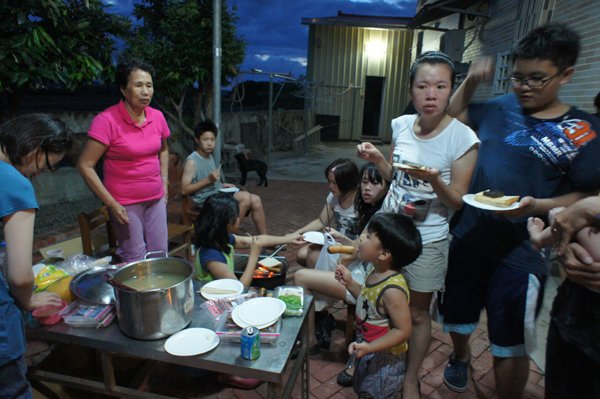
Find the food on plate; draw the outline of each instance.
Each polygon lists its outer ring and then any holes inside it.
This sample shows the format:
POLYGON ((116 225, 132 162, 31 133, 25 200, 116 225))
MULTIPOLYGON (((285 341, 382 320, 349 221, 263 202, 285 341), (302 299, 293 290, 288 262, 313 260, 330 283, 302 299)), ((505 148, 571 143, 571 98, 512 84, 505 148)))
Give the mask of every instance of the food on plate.
POLYGON ((401 163, 393 163, 393 168, 404 169, 423 170, 427 170, 428 168, 427 166, 414 162, 408 161, 404 161, 401 163))
POLYGON ((328 252, 332 254, 340 253, 341 254, 354 254, 355 252, 355 247, 353 246, 337 245, 333 245, 328 247, 328 252))
POLYGON ((508 207, 519 200, 520 196, 510 196, 504 195, 503 191, 497 190, 485 190, 474 195, 474 200, 483 203, 500 207, 508 207))

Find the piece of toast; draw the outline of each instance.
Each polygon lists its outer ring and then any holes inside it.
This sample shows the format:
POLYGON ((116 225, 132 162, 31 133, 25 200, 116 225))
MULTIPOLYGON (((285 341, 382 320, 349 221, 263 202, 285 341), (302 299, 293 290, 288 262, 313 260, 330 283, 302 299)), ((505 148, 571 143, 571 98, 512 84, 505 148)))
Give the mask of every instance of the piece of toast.
POLYGON ((508 207, 519 200, 520 196, 508 196, 504 195, 501 191, 495 190, 485 190, 474 195, 474 199, 475 201, 499 207, 508 207))
POLYGON ((425 170, 429 168, 428 167, 424 165, 413 162, 407 161, 402 162, 404 163, 393 163, 393 167, 399 169, 425 170))
POLYGON ((283 265, 282 264, 282 262, 272 257, 268 257, 258 261, 258 265, 268 268, 272 268, 283 265))

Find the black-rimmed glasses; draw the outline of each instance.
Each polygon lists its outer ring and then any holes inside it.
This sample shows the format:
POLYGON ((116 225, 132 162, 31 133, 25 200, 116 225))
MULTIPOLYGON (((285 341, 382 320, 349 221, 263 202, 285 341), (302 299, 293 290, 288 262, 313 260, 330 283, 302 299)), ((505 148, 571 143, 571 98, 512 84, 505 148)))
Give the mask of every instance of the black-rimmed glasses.
POLYGON ((563 73, 561 71, 551 76, 542 78, 522 78, 513 76, 509 78, 514 87, 520 87, 526 85, 530 88, 535 89, 544 87, 547 83, 556 77, 563 73))

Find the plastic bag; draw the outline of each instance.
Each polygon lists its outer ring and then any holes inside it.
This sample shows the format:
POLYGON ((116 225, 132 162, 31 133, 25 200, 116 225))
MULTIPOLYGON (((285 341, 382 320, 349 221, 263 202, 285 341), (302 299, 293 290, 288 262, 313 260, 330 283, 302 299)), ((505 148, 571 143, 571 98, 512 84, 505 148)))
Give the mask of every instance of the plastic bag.
POLYGON ((69 275, 65 270, 54 265, 46 265, 40 269, 40 271, 36 274, 34 282, 35 286, 34 292, 39 292, 43 291, 55 282, 69 275))
POLYGON ((319 270, 330 271, 334 272, 336 270, 337 264, 340 258, 340 254, 330 254, 328 251, 329 246, 337 244, 332 235, 328 233, 324 233, 324 245, 323 245, 315 266, 315 269, 319 270))
POLYGON ((76 275, 82 272, 93 268, 99 266, 105 266, 109 264, 113 257, 109 256, 100 259, 92 257, 82 254, 77 254, 68 258, 60 264, 61 268, 71 275, 76 275))

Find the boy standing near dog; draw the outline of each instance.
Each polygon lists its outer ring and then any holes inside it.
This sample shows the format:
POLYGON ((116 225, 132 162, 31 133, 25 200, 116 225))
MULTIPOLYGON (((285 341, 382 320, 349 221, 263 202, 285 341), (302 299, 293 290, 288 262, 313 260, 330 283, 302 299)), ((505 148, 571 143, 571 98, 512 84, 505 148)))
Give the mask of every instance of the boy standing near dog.
MULTIPOLYGON (((213 155, 215 148, 218 130, 215 124, 208 119, 199 123, 194 129, 195 140, 197 145, 195 151, 190 154, 185 161, 181 187, 182 195, 190 195, 192 200, 197 207, 201 207, 208 197, 219 192, 222 188, 234 188, 234 184, 222 183, 221 178, 221 167, 216 167, 213 155)), ((252 194, 246 191, 238 191, 232 194, 239 204, 241 218, 250 214, 259 234, 267 234, 266 219, 261 199, 258 195, 252 194)))
POLYGON ((497 392, 500 399, 522 398, 529 371, 529 353, 533 347, 535 317, 541 304, 547 267, 546 260, 529 242, 526 228, 527 216, 544 215, 552 208, 569 205, 599 187, 600 143, 596 118, 560 101, 558 95, 561 87, 571 80, 580 47, 579 35, 564 25, 553 23, 535 29, 522 39, 512 53, 513 66, 511 80, 514 92, 482 103, 469 106, 469 101, 479 83, 493 76, 494 69, 489 59, 480 60, 472 65, 466 79, 453 96, 448 111, 473 127, 481 139, 478 161, 469 192, 474 193, 489 189, 500 190, 508 195, 520 195, 520 206, 513 211, 492 212, 466 206, 453 227, 445 292, 440 304, 445 330, 450 333, 454 349, 444 373, 444 382, 452 390, 462 392, 467 387, 470 356, 469 337, 477 326, 482 308, 486 308, 497 392))

